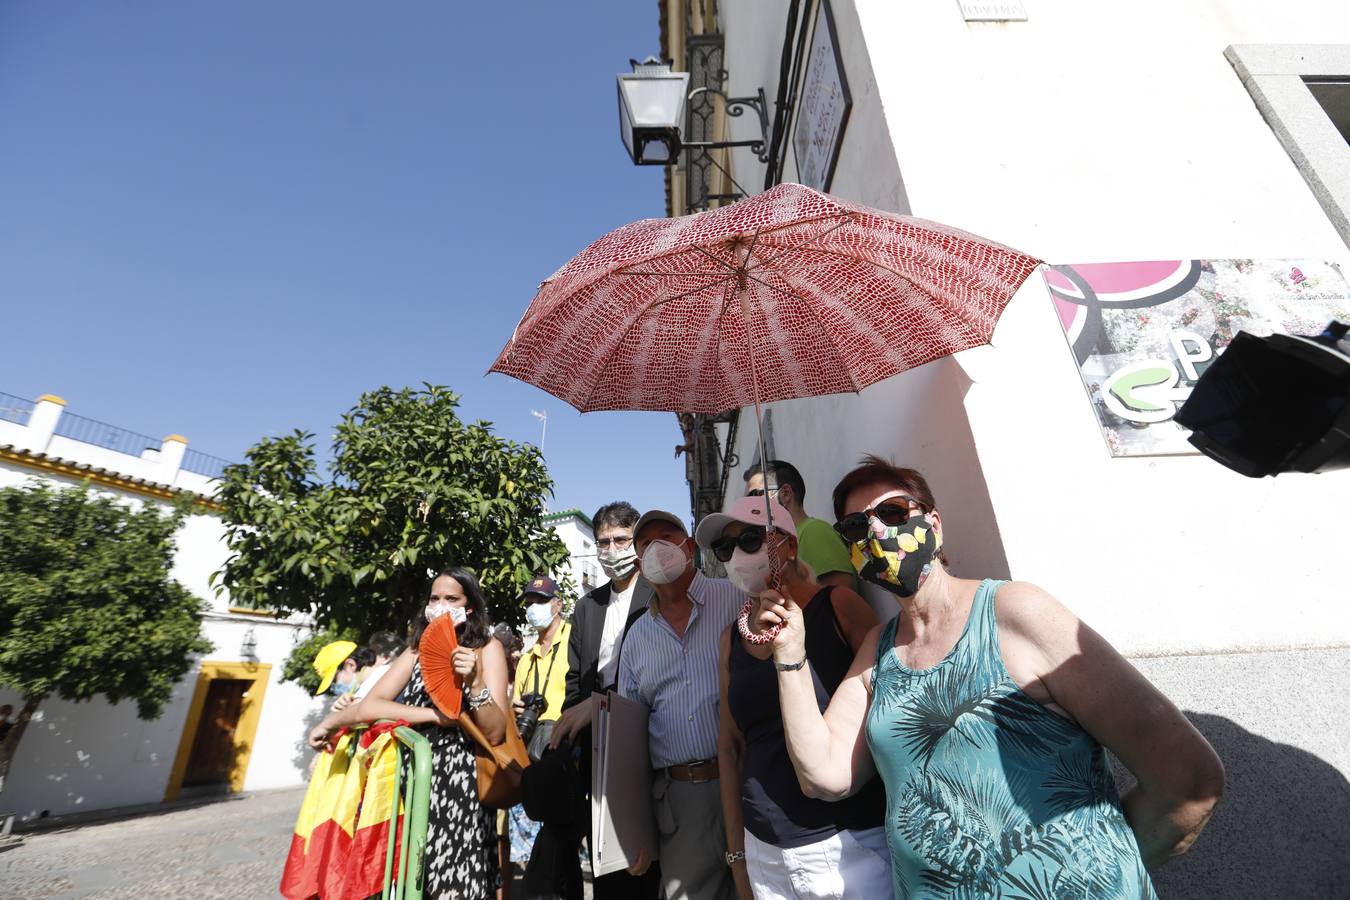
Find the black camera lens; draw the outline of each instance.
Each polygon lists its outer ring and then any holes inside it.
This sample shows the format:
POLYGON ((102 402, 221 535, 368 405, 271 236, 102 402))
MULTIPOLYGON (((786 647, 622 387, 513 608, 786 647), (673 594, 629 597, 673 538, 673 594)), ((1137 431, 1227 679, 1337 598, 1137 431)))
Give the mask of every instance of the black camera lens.
POLYGON ((547 705, 547 699, 541 694, 533 692, 521 694, 520 701, 524 709, 516 716, 516 727, 522 739, 528 743, 538 724, 539 717, 547 705))

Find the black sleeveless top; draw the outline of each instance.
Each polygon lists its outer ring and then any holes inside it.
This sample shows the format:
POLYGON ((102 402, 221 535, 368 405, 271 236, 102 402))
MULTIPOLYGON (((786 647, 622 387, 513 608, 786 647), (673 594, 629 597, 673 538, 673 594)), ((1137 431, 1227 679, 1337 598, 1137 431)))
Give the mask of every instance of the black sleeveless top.
MULTIPOLYGON (((789 758, 782 723, 776 672, 771 659, 760 660, 750 656, 733 629, 730 649, 728 697, 730 712, 744 738, 741 798, 745 828, 759 840, 781 848, 794 848, 823 840, 842 830, 861 830, 883 825, 886 803, 883 785, 875 777, 856 794, 836 803, 804 796, 789 758)), ((833 609, 831 587, 823 587, 804 608, 807 659, 819 707, 823 713, 854 659, 833 609)))

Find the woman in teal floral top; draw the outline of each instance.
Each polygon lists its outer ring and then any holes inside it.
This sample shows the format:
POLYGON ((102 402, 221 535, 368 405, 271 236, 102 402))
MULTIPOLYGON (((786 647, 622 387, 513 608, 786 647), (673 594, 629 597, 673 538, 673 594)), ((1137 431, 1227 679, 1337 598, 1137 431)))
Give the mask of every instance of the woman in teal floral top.
POLYGON ((1043 590, 1026 583, 957 579, 946 571, 942 554, 942 521, 927 483, 919 473, 870 456, 834 489, 836 527, 850 546, 859 576, 890 591, 898 599, 900 615, 870 632, 824 715, 819 711, 807 672, 794 667, 805 655, 801 611, 791 598, 765 605, 755 627, 786 624, 773 643, 789 754, 808 796, 845 798, 879 772, 887 793, 886 826, 896 898, 1155 898, 1147 868, 1185 851, 1204 826, 1223 789, 1223 768, 1211 746, 1180 712, 1104 640, 1043 590), (1138 778, 1138 785, 1120 799, 1105 761, 1105 746, 1138 778))

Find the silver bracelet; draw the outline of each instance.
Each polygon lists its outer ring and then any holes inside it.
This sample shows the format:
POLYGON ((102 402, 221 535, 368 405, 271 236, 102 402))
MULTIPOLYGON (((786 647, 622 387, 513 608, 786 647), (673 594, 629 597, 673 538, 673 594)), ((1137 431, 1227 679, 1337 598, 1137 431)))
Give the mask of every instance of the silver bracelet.
POLYGON ((774 664, 776 670, 781 672, 788 671, 795 671, 800 669, 807 663, 807 658, 805 655, 798 663, 780 663, 775 660, 774 664))
POLYGON ((466 695, 468 706, 470 710, 475 710, 485 705, 491 701, 491 692, 488 687, 484 687, 480 693, 476 694, 469 693, 466 687, 466 695))

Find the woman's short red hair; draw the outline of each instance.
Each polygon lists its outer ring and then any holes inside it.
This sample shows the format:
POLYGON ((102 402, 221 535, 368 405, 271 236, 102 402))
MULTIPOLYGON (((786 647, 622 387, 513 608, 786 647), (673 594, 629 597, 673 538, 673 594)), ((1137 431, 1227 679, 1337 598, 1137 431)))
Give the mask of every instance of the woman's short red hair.
MULTIPOLYGON (((936 500, 926 478, 916 469, 899 466, 880 456, 870 454, 863 457, 857 467, 845 475, 835 486, 832 497, 836 521, 843 518, 848 497, 855 490, 866 485, 882 483, 894 485, 914 499, 925 512, 932 512, 936 507, 936 500)), ((940 550, 938 557, 945 565, 946 561, 945 550, 940 550)))
POLYGON ((870 454, 862 458, 858 467, 846 474, 834 488, 832 498, 836 521, 843 518, 848 496, 859 487, 870 484, 883 483, 893 484, 907 493, 922 506, 925 512, 933 511, 937 502, 924 476, 915 469, 897 466, 884 458, 870 454))

